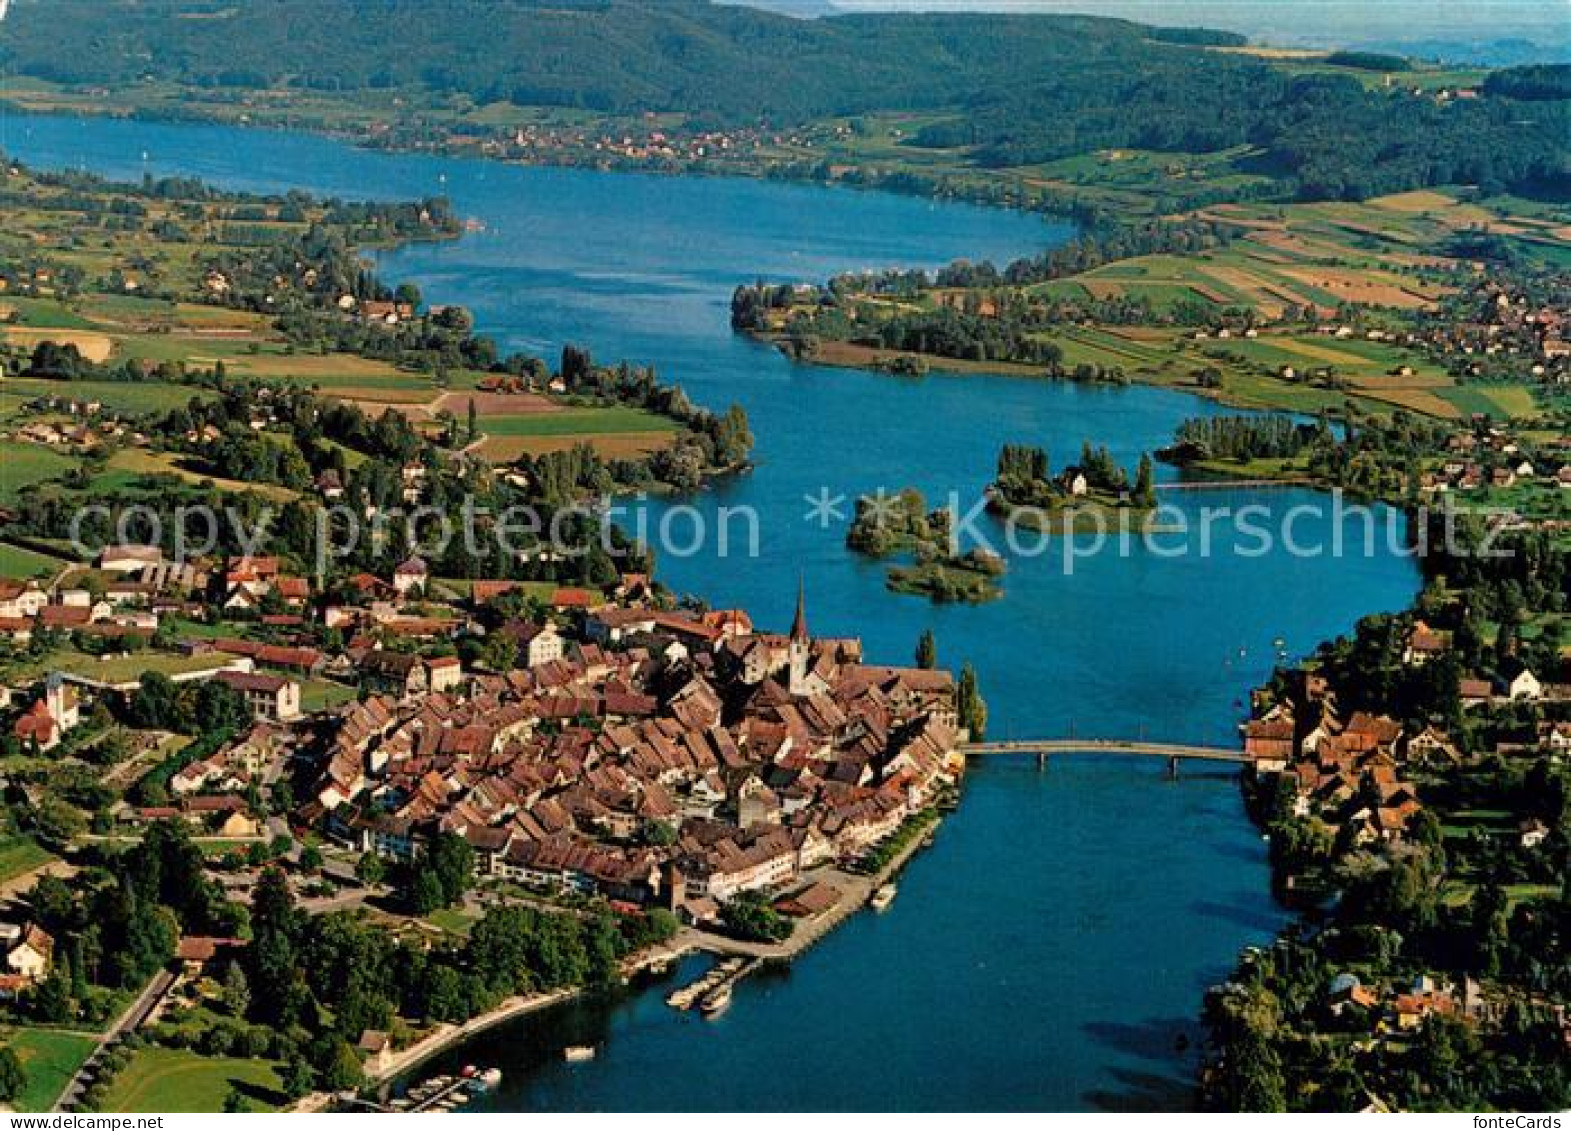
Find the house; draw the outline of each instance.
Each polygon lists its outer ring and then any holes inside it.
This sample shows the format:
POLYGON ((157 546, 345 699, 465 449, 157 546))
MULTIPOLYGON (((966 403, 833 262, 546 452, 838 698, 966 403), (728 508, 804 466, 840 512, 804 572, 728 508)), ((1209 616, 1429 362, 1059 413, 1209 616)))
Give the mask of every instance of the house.
POLYGON ((1509 680, 1507 687, 1508 697, 1514 701, 1536 701, 1542 697, 1543 686, 1530 670, 1523 666, 1509 680))
POLYGON ((1257 769, 1267 772, 1281 772, 1296 753, 1295 724, 1291 716, 1284 716, 1255 720, 1244 725, 1245 754, 1254 759, 1257 769))
POLYGON ((1415 979, 1409 992, 1397 995, 1393 1003, 1393 1013, 1397 1026, 1402 1029, 1414 1029, 1420 1027, 1427 1018, 1433 1015, 1448 1016, 1455 1014, 1456 1008, 1454 1000, 1450 994, 1436 988, 1434 981, 1425 975, 1415 979))
POLYGON ((1333 1016, 1341 1016, 1351 1005, 1367 1010, 1377 1007, 1380 1001, 1380 995, 1375 991, 1363 985, 1356 975, 1349 973, 1342 973, 1333 978, 1328 988, 1327 1005, 1333 1016))
POLYGON ((1545 842, 1549 837, 1551 830, 1544 822, 1535 818, 1522 823, 1519 828, 1519 842, 1521 847, 1529 849, 1537 847, 1545 842))
POLYGON ((157 546, 118 545, 102 549, 98 561, 98 568, 106 572, 117 573, 137 573, 147 568, 159 565, 163 560, 162 552, 157 546))
POLYGON ((215 679, 241 693, 258 721, 287 722, 299 717, 301 713, 300 698, 301 684, 283 677, 253 672, 224 671, 216 674, 215 679))
POLYGON ((49 604, 48 597, 35 581, 21 582, 0 578, 0 619, 25 618, 30 619, 36 617, 45 605, 49 604))
POLYGON ((51 966, 55 940, 38 925, 29 925, 6 953, 6 966, 12 973, 33 982, 37 982, 46 976, 51 966))
POLYGON ((1474 707, 1488 704, 1493 696, 1493 687, 1488 680, 1476 678, 1465 678, 1459 681, 1459 697, 1463 707, 1474 707))
POLYGON ((429 674, 425 663, 416 655, 372 649, 359 660, 359 668, 362 679, 373 688, 390 692, 408 698, 426 690, 429 686, 429 674))
POLYGON ((419 556, 414 556, 399 564, 395 569, 393 575, 393 586, 395 591, 402 596, 417 588, 424 590, 429 578, 429 571, 426 563, 419 556))
POLYGON ((363 1068, 368 1075, 379 1075, 386 1072, 392 1063, 393 1055, 393 1045, 389 1035, 386 1031, 368 1029, 362 1032, 356 1046, 363 1059, 363 1068))
POLYGON ((1073 497, 1081 497, 1087 495, 1089 488, 1089 481, 1083 472, 1075 467, 1069 467, 1059 476, 1059 484, 1065 493, 1073 497))
POLYGON ((462 682, 463 674, 460 660, 455 656, 438 656, 426 661, 429 691, 442 692, 458 686, 462 682))
POLYGON ((515 634, 519 639, 520 658, 526 667, 533 668, 561 660, 565 652, 565 641, 554 625, 547 623, 543 625, 523 624, 515 634))
POLYGON ((1434 630, 1421 619, 1416 621, 1408 637, 1403 655, 1403 663, 1409 666, 1420 666, 1449 649, 1450 643, 1449 634, 1434 630))

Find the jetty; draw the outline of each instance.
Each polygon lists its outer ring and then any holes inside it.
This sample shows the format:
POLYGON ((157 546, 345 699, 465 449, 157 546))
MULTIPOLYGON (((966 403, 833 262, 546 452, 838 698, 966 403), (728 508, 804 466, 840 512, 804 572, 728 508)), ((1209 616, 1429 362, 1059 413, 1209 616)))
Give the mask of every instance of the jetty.
POLYGON ((728 998, 735 985, 762 965, 760 959, 735 956, 723 960, 695 981, 670 993, 666 998, 667 1004, 678 1010, 698 1009, 708 1013, 716 1012, 719 1004, 728 998))

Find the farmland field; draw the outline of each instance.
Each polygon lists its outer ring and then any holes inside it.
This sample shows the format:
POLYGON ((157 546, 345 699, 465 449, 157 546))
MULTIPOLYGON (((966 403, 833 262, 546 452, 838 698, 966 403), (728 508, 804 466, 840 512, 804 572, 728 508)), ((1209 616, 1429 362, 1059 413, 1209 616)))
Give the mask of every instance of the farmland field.
POLYGON ((60 476, 79 462, 69 454, 39 445, 21 442, 7 442, 4 454, 0 456, 0 502, 15 503, 23 492, 37 483, 60 476))
POLYGON ((498 461, 516 460, 522 455, 564 450, 580 443, 588 443, 604 456, 615 458, 647 453, 670 443, 679 428, 672 421, 640 409, 616 406, 603 408, 566 408, 561 411, 483 417, 479 424, 485 437, 480 450, 487 458, 498 461))
POLYGON ((45 1112, 50 1109, 67 1083, 96 1047, 97 1039, 83 1034, 28 1028, 12 1030, 0 1039, 0 1045, 11 1048, 21 1061, 26 1083, 15 1104, 18 1111, 45 1112))
POLYGON ((51 575, 66 564, 64 560, 48 556, 21 546, 0 542, 0 576, 12 578, 24 578, 51 575))

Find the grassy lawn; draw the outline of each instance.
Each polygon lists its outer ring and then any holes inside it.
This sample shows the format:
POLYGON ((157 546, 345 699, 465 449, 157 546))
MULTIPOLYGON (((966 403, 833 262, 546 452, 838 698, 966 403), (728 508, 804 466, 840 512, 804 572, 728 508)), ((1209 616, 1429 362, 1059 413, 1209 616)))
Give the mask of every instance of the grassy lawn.
POLYGON ((99 401, 112 411, 128 414, 163 412, 188 405, 193 398, 212 399, 210 391, 191 386, 156 382, 82 381, 67 382, 33 378, 11 378, 0 383, 0 390, 29 399, 45 396, 62 396, 84 401, 99 401))
POLYGON ((486 415, 481 422, 481 429, 488 434, 507 436, 570 436, 637 432, 676 431, 679 426, 667 418, 636 408, 616 406, 601 408, 568 408, 563 411, 509 416, 505 415, 486 415))
POLYGON ((56 858, 29 836, 0 837, 0 883, 7 882, 49 862, 56 858))
POLYGON ((357 695, 357 689, 321 679, 314 679, 303 682, 301 690, 301 709, 307 713, 316 712, 355 699, 357 695))
POLYGON ((476 918, 455 908, 443 908, 432 912, 425 917, 428 922, 437 927, 452 934, 467 935, 476 923, 476 918))
POLYGON ((58 477, 77 465, 78 460, 69 454, 31 443, 7 442, 0 463, 0 501, 11 503, 17 501, 26 490, 41 482, 58 477))
POLYGON ((232 1088, 240 1088, 257 1108, 274 1109, 285 1102, 276 1066, 270 1062, 226 1057, 205 1057, 185 1049, 145 1048, 137 1052, 126 1069, 117 1076, 103 1105, 106 1112, 170 1112, 191 1113, 220 1111, 232 1088))
POLYGON ((566 449, 580 443, 590 444, 605 458, 623 458, 654 450, 666 445, 680 428, 675 422, 644 410, 622 406, 604 407, 570 407, 562 411, 514 415, 485 415, 479 423, 485 438, 481 451, 488 458, 501 462, 513 460, 526 453, 533 454, 566 449))
POLYGON ((277 501, 286 502, 298 497, 298 493, 280 485, 239 481, 208 474, 203 470, 185 466, 182 458, 172 453, 151 451, 146 449, 128 448, 115 453, 106 466, 105 472, 95 477, 92 486, 96 492, 130 487, 143 477, 155 475, 173 475, 194 486, 210 483, 225 491, 236 492, 250 491, 277 501))
POLYGON ((65 564, 65 560, 55 558, 18 546, 7 543, 0 543, 0 576, 19 578, 52 575, 65 564))
POLYGON ((5 673, 8 678, 37 678, 53 671, 61 671, 95 681, 110 684, 135 682, 144 672, 158 672, 173 677, 192 672, 215 670, 236 658, 223 653, 189 656, 145 650, 104 658, 92 656, 69 649, 64 649, 31 659, 7 669, 5 673))
POLYGON ((65 1086, 96 1046, 94 1038, 78 1034, 39 1029, 17 1029, 0 1039, 0 1043, 12 1049, 21 1061, 26 1080, 25 1087, 15 1103, 18 1110, 30 1112, 47 1112, 65 1086))

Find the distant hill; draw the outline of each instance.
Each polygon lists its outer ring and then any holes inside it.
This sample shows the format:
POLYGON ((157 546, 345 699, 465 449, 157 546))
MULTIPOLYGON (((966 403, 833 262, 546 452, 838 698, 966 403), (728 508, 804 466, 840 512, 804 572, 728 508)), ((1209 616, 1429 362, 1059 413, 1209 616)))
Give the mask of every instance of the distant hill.
POLYGON ((150 78, 207 88, 291 87, 341 92, 390 87, 623 115, 651 111, 683 112, 695 126, 781 125, 882 111, 925 112, 932 120, 911 141, 993 167, 1023 166, 1099 149, 1128 148, 1204 152, 1248 145, 1261 151, 1255 164, 1290 194, 1335 198, 1462 181, 1494 188, 1566 178, 1567 102, 1541 102, 1525 127, 1506 82, 1484 97, 1443 107, 1431 99, 1369 91, 1352 75, 1297 75, 1259 58, 1205 49, 1234 39, 1197 29, 1158 30, 1127 21, 1088 17, 952 14, 847 15, 811 20, 700 0, 75 0, 15 0, 0 43, 0 67, 70 84, 127 84, 150 78))

